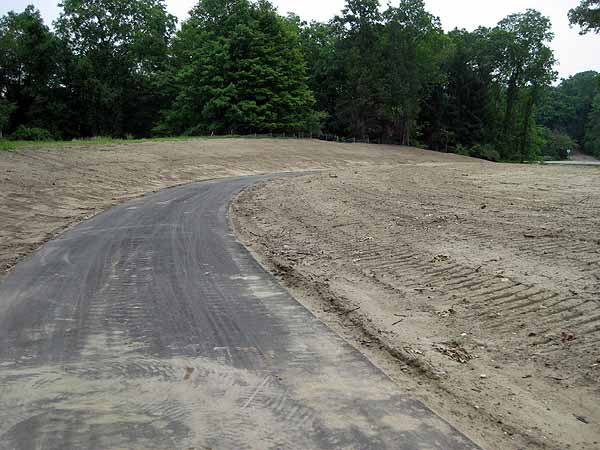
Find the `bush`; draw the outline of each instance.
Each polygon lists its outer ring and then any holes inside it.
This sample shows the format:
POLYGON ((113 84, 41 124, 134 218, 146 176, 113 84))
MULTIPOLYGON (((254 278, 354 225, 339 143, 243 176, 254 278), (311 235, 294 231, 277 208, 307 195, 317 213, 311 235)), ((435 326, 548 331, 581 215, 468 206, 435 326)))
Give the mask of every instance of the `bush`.
POLYGON ((477 144, 471 148, 467 148, 460 144, 458 144, 454 152, 459 155, 466 156, 483 159, 496 162, 500 161, 500 154, 495 148, 488 144, 481 145, 477 144))
POLYGON ((576 142, 569 136, 564 133, 546 128, 547 127, 538 127, 537 132, 540 142, 540 148, 543 158, 549 160, 564 160, 568 158, 567 150, 573 150, 577 148, 576 142))
POLYGON ((42 128, 30 127, 25 126, 21 125, 16 130, 11 136, 11 139, 17 141, 50 141, 54 140, 52 134, 47 130, 42 128))
POLYGON ((494 147, 488 144, 481 145, 477 144, 471 150, 472 155, 475 157, 491 161, 497 162, 501 160, 500 154, 494 147))

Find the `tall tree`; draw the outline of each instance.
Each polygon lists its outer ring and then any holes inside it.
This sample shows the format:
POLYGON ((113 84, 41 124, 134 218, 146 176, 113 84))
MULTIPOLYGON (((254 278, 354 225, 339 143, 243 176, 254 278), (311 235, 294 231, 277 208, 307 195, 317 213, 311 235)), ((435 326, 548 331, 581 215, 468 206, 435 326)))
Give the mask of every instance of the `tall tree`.
POLYGON ((585 148, 586 152, 600 159, 600 92, 595 98, 593 104, 588 120, 588 125, 586 129, 585 140, 585 148))
POLYGON ((422 0, 401 0, 398 7, 389 6, 384 14, 385 26, 382 34, 383 38, 384 96, 384 109, 387 137, 396 137, 402 145, 410 145, 417 124, 416 122, 423 102, 433 84, 441 82, 444 75, 441 70, 441 63, 445 57, 448 41, 443 35, 439 19, 428 13, 422 0))
POLYGON ((580 5, 574 8, 569 11, 569 18, 571 25, 577 25, 581 27, 580 34, 585 34, 589 32, 593 32, 600 33, 600 0, 581 0, 580 5))
POLYGON ((320 112, 324 120, 323 127, 327 132, 339 133, 336 107, 340 83, 340 71, 336 59, 337 34, 334 26, 330 23, 311 22, 311 24, 301 23, 300 42, 307 68, 308 86, 315 96, 316 104, 316 110, 320 112))
POLYGON ((471 148, 481 144, 494 142, 497 136, 499 117, 497 106, 499 102, 500 90, 494 79, 495 68, 490 57, 487 41, 488 30, 481 28, 472 32, 457 29, 449 33, 450 47, 442 67, 445 77, 436 87, 423 103, 423 111, 420 118, 423 128, 425 142, 430 148, 448 150, 459 146, 471 148))
POLYGON ((553 130, 564 132, 573 138, 581 148, 584 148, 585 132, 588 122, 588 117, 592 109, 592 105, 596 96, 600 91, 600 74, 593 71, 586 71, 563 80, 558 86, 548 88, 542 97, 537 115, 537 119, 540 124, 553 130))
POLYGON ((72 107, 79 111, 77 133, 84 136, 103 135, 121 136, 129 133, 142 136, 148 134, 157 118, 161 96, 155 88, 159 73, 164 70, 167 59, 169 40, 174 30, 176 19, 167 13, 164 0, 62 0, 63 11, 56 23, 57 32, 74 56, 74 62, 69 68, 69 81, 73 103, 72 107))
POLYGON ((510 15, 499 23, 489 34, 489 43, 495 56, 499 78, 506 88, 506 102, 502 133, 499 143, 502 156, 508 159, 524 160, 535 156, 531 151, 531 132, 533 128, 533 116, 541 91, 557 77, 553 68, 555 63, 554 55, 548 44, 553 38, 550 20, 535 10, 528 10, 524 13, 510 15))
POLYGON ((307 128, 311 119, 314 99, 306 83, 306 69, 300 44, 298 23, 281 16, 268 1, 251 2, 247 0, 201 0, 191 13, 191 18, 185 22, 174 43, 174 69, 170 80, 178 94, 171 108, 166 111, 165 119, 158 131, 165 133, 188 133, 195 134, 299 131, 307 128))
POLYGON ((10 12, 0 19, 0 96, 15 107, 9 123, 5 125, 10 132, 20 125, 29 125, 51 129, 56 132, 55 126, 59 123, 63 109, 58 92, 61 88, 60 67, 61 56, 60 45, 43 21, 39 12, 33 6, 29 6, 21 13, 10 12))
POLYGON ((336 17, 333 22, 338 34, 336 50, 336 60, 340 73, 340 85, 336 110, 341 129, 347 134, 362 137, 368 136, 377 137, 383 134, 384 103, 382 35, 383 25, 378 0, 348 0, 340 16, 336 17))

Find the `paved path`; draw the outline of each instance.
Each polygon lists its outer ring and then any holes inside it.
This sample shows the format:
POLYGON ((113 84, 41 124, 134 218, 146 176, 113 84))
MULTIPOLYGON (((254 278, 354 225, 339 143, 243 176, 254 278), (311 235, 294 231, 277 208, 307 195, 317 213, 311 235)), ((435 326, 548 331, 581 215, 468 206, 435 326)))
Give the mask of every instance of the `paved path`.
POLYGON ((231 196, 259 178, 242 178, 193 184, 153 194, 105 212, 51 242, 17 267, 0 286, 0 449, 86 449, 211 449, 215 450, 324 449, 419 449, 475 449, 474 445, 416 401, 409 398, 355 350, 329 330, 285 292, 269 274, 265 273, 229 230, 226 215, 231 196))
POLYGON ((576 166, 600 166, 600 161, 547 161, 543 163, 546 164, 557 165, 576 166))

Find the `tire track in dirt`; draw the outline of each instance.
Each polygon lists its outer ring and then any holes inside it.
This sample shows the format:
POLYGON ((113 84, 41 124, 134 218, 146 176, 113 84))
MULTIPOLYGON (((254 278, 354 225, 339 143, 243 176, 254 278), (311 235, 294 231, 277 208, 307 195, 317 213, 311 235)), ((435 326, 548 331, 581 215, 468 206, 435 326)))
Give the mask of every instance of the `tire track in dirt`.
POLYGON ((0 289, 0 450, 43 448, 51 450, 125 448, 131 449, 214 448, 221 450, 306 449, 350 450, 356 448, 395 449, 477 450, 477 446, 395 384, 365 358, 295 301, 270 275, 263 271, 230 231, 226 215, 231 196, 256 179, 241 178, 188 185, 156 193, 102 213, 47 244, 6 278, 0 289))
MULTIPOLYGON (((397 167, 377 171, 345 172, 253 188, 239 197, 236 212, 244 238, 274 269, 281 268, 281 275, 312 309, 342 329, 355 325, 359 330, 347 334, 365 351, 378 345, 392 353, 398 348, 399 367, 412 366, 412 358, 435 377, 422 379, 415 389, 431 399, 429 392, 441 386, 449 398, 434 401, 438 409, 448 402, 464 401, 483 414, 481 426, 492 448, 538 448, 561 449, 566 445, 582 450, 599 445, 600 435, 575 417, 587 417, 589 423, 600 421, 595 405, 598 398, 594 388, 600 380, 600 301, 599 232, 596 225, 597 203, 589 199, 600 192, 596 170, 501 166, 464 169, 460 167, 397 167), (489 433, 496 426, 504 435, 514 436, 514 447, 489 433), (485 423, 484 415, 497 424, 485 423), (463 364, 452 358, 467 359, 463 364), (420 382, 431 387, 422 390, 420 382)), ((473 414, 457 407, 450 413, 473 422, 473 414)), ((400 382, 411 384, 399 370, 400 382)))

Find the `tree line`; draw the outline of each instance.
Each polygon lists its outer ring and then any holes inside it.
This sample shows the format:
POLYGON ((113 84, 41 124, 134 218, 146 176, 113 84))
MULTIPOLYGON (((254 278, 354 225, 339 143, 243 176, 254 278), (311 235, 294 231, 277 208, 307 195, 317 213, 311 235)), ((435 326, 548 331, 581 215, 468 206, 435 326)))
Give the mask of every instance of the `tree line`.
MULTIPOLYGON (((0 17, 0 130, 16 139, 68 139, 101 136, 124 137, 267 133, 294 133, 329 134, 372 141, 424 146, 437 150, 457 152, 494 160, 532 160, 542 155, 562 157, 568 146, 600 153, 600 86, 597 73, 586 72, 556 85, 555 58, 549 45, 553 38, 550 21, 535 9, 508 16, 494 27, 444 32, 440 20, 426 10, 423 0, 401 0, 382 9, 379 0, 348 0, 342 12, 327 23, 304 22, 294 14, 283 16, 266 0, 200 0, 178 30, 163 0, 63 0, 61 14, 50 30, 34 6, 0 17)), ((595 0, 585 0, 570 13, 570 20, 586 32, 600 29, 595 0)))

